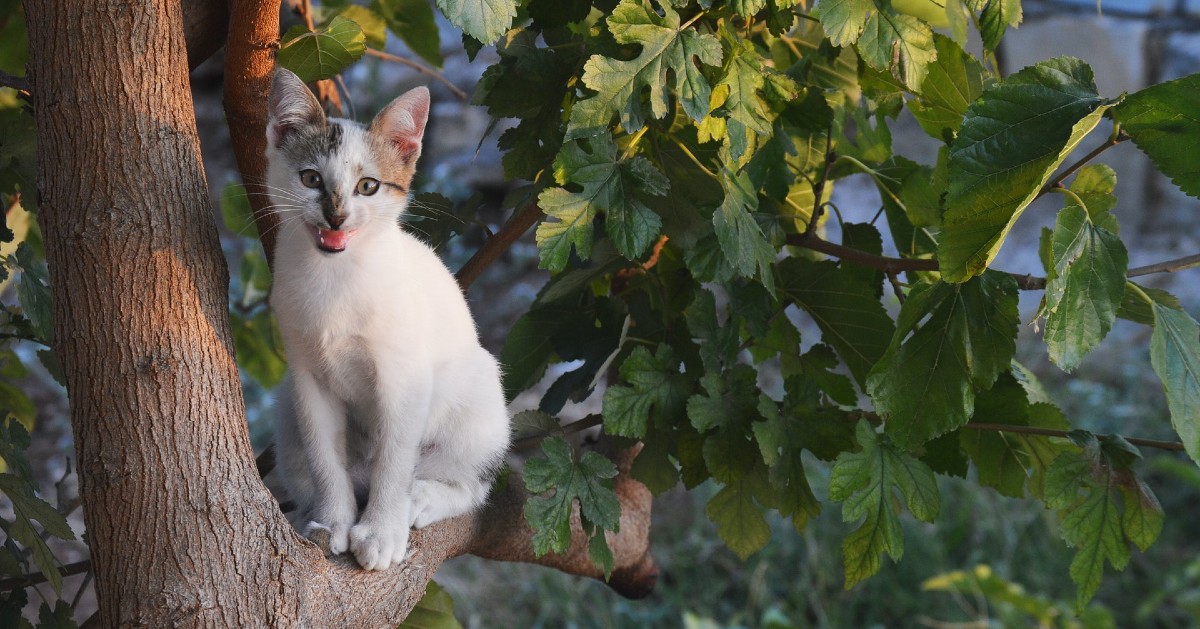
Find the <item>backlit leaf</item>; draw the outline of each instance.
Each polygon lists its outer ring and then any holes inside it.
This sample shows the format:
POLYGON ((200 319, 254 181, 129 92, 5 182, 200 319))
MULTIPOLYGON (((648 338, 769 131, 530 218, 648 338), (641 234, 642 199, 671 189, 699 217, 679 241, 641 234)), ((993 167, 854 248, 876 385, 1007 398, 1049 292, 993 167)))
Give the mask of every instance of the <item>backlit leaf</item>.
POLYGON ((1033 200, 1061 162, 1098 123, 1108 104, 1097 95, 1090 67, 1078 59, 1060 56, 1026 68, 989 88, 968 108, 957 137, 951 145, 949 159, 949 186, 938 254, 941 270, 947 281, 960 282, 980 273, 990 263, 1016 220, 1033 200))

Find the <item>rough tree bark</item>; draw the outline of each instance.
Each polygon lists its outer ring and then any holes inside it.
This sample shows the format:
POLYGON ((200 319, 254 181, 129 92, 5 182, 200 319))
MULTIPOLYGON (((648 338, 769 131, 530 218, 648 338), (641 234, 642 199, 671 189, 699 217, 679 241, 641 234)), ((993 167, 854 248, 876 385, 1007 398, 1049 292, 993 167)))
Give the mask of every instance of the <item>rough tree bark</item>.
MULTIPOLYGON (((31 52, 30 70, 38 132, 38 189, 55 306, 55 348, 63 362, 70 398, 81 492, 103 626, 260 626, 371 627, 393 624, 407 615, 444 558, 468 552, 506 560, 533 560, 520 508, 525 498, 516 481, 479 514, 439 523, 413 535, 414 557, 399 568, 381 573, 362 571, 346 556, 326 559, 316 545, 295 535, 257 474, 248 437, 227 313, 227 275, 208 201, 188 83, 188 59, 181 5, 171 0, 43 1, 26 3, 31 52)), ((609 537, 618 561, 612 587, 631 596, 649 591, 657 572, 648 549, 649 493, 628 477, 629 451, 619 458, 623 471, 616 481, 623 508, 621 535, 609 537)), ((578 540, 571 554, 537 561, 569 572, 597 577, 578 540)))

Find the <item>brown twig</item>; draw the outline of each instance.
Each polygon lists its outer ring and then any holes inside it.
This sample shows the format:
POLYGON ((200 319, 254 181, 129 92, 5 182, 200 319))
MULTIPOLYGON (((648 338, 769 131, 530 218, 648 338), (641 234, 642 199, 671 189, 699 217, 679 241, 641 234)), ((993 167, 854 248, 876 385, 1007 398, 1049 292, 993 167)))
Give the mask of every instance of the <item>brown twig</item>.
MULTIPOLYGON (((964 424, 964 428, 980 431, 1003 432, 1065 438, 1070 438, 1070 431, 1027 426, 987 423, 972 423, 964 424)), ((1184 444, 1180 442, 1164 441, 1133 437, 1121 437, 1130 444, 1171 451, 1185 451, 1184 444)), ((1096 435, 1100 438, 1108 435, 1096 435)))
POLYGON ((26 96, 30 96, 31 88, 29 81, 25 78, 16 76, 0 70, 0 87, 5 87, 14 89, 26 96))
POLYGON ((529 201, 510 218, 501 229, 487 239, 481 247, 456 273, 456 278, 462 290, 466 291, 475 280, 533 225, 538 221, 542 214, 535 197, 529 201))
POLYGON ((538 445, 547 437, 554 435, 568 436, 603 424, 603 417, 598 414, 591 414, 580 419, 552 430, 528 436, 515 441, 511 444, 511 450, 518 451, 531 448, 538 445))
MULTIPOLYGON (((901 272, 914 271, 939 271, 938 261, 931 259, 897 258, 873 254, 824 240, 813 234, 803 233, 801 234, 788 234, 785 241, 788 245, 806 248, 863 266, 880 270, 889 275, 901 272)), ((1130 278, 1158 273, 1179 271, 1200 266, 1200 253, 1175 259, 1129 269, 1126 276, 1130 278)), ((1008 273, 1017 283, 1020 290, 1044 290, 1046 285, 1046 278, 1027 274, 1008 273)))
POLYGON ((428 76, 440 82, 460 100, 465 101, 468 99, 468 94, 457 86, 443 75, 435 70, 412 60, 388 53, 384 51, 371 48, 366 48, 366 54, 383 60, 400 64, 410 68, 417 72, 428 76))
MULTIPOLYGON (((24 588, 32 585, 36 585, 47 581, 48 579, 44 573, 38 572, 15 577, 0 579, 0 591, 7 591, 24 588)), ((59 570, 60 574, 65 577, 86 572, 91 568, 92 563, 90 558, 62 566, 59 570)))
POLYGON ((826 133, 825 163, 822 175, 816 182, 814 186, 814 206, 805 230, 805 234, 814 234, 821 215, 823 206, 822 199, 825 187, 837 158, 836 154, 832 148, 832 127, 826 133))
POLYGON ((1093 159, 1114 146, 1129 139, 1129 136, 1121 134, 1108 140, 1094 149, 1086 155, 1073 163, 1054 177, 1038 192, 1037 197, 1040 197, 1048 193, 1055 188, 1061 186, 1063 181, 1093 159))

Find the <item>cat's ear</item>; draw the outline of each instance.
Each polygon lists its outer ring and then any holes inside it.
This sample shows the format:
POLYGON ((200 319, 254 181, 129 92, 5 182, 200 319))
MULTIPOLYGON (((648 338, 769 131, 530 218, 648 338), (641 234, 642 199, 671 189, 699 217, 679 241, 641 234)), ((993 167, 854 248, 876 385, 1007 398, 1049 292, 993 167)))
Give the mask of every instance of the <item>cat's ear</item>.
POLYGON ((268 139, 271 145, 277 147, 287 134, 299 127, 318 125, 325 125, 326 118, 319 102, 299 77, 287 69, 277 68, 273 74, 269 100, 269 119, 267 129, 268 139))
POLYGON ((383 136, 396 147, 406 162, 412 163, 420 155, 423 136, 428 119, 430 104, 430 91, 422 86, 413 89, 396 98, 375 117, 369 128, 369 133, 383 136))

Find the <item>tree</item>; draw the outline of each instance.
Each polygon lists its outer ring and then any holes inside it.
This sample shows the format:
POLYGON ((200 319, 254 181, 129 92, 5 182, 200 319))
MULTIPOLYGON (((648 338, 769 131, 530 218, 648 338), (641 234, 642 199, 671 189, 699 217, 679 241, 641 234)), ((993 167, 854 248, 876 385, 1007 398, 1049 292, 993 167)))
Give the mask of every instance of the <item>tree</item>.
MULTIPOLYGON (((464 287, 534 223, 541 264, 555 274, 510 335, 502 356, 510 395, 534 386, 551 362, 578 361, 522 419, 543 449, 478 515, 443 522, 413 537, 416 558, 401 569, 369 574, 296 536, 258 477, 246 430, 226 295, 228 276, 208 209, 186 76, 228 30, 225 105, 254 216, 268 254, 274 218, 260 193, 266 86, 280 32, 276 4, 246 0, 182 7, 159 0, 137 6, 98 2, 93 20, 65 1, 26 6, 31 54, 27 86, 37 124, 37 203, 54 305, 53 330, 48 329, 35 261, 22 254, 22 311, 8 310, 14 335, 53 344, 70 393, 82 495, 103 624, 368 626, 399 621, 414 607, 441 559, 466 552, 538 563, 601 579, 629 596, 647 593, 657 572, 647 543, 649 492, 709 481, 721 487, 706 508, 724 542, 744 558, 768 543, 767 509, 791 518, 799 531, 823 509, 808 479, 815 460, 830 470, 829 502, 842 504, 846 588, 878 572, 884 552, 898 560, 903 551, 898 505, 928 522, 942 509, 936 477, 967 474, 1006 496, 1032 495, 1057 514, 1065 542, 1079 550, 1071 569, 1081 610, 1097 589, 1106 562, 1119 569, 1157 538, 1164 516, 1152 491, 1135 475, 1139 446, 1181 451, 1200 459, 1200 331, 1174 297, 1133 283, 1130 278, 1195 265, 1195 256, 1131 270, 1113 213, 1115 176, 1095 158, 1130 139, 1187 193, 1195 195, 1195 162, 1185 150, 1200 128, 1184 119, 1200 81, 1196 75, 1116 99, 1098 95, 1087 64, 1063 56, 1001 77, 993 54, 1005 30, 1021 21, 1019 2, 946 2, 947 36, 887 2, 860 0, 715 2, 438 0, 471 49, 495 41, 500 55, 473 98, 495 117, 519 119, 499 140, 507 176, 523 181, 509 220, 458 273, 464 287), (1164 386, 1178 442, 1095 434, 1072 425, 1014 357, 1018 290, 1041 290, 1049 357, 1070 372, 1121 317, 1151 326, 1150 359, 1164 386), (1041 241, 1045 278, 991 268, 1013 224, 1034 201, 1052 195, 1066 199, 1041 241), (882 255, 885 233, 873 224, 844 222, 828 194, 838 180, 858 173, 876 181, 895 257, 882 255), (903 107, 942 145, 937 164, 921 165, 894 153, 887 124, 903 107), (603 414, 562 428, 554 419, 568 400, 603 399, 603 414), (575 453, 561 434, 599 424, 606 436, 602 452, 575 453), (1105 119, 1112 131, 1086 156, 1071 155, 1105 119), (800 318, 811 320, 821 342, 800 353, 800 318), (983 40, 980 58, 962 48, 972 24, 983 40), (763 372, 782 376, 780 387, 760 387, 763 372), (825 239, 831 212, 842 242, 825 239)), ((424 56, 437 54, 428 5, 378 2, 367 8, 329 1, 326 14, 283 36, 278 60, 309 80, 327 80, 363 55, 388 27, 424 56)), ((8 484, 4 490, 21 505, 35 505, 32 489, 8 484)), ((33 518, 51 533, 55 516, 35 510, 33 518)), ((28 201, 31 181, 13 187, 28 201)))

